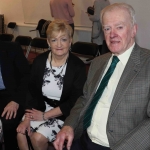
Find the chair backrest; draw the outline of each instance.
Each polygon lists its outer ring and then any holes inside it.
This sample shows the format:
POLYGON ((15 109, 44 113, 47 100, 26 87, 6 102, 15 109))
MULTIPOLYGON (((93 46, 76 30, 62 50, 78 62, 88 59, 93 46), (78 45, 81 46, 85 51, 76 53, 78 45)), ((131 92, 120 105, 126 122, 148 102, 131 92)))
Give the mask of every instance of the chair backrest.
POLYGON ((46 21, 45 19, 40 19, 37 25, 36 30, 41 30, 43 26, 46 21))
POLYGON ((48 27, 48 25, 49 25, 51 21, 50 20, 40 19, 37 25, 36 29, 32 30, 30 30, 30 32, 39 30, 38 31, 41 38, 47 38, 46 31, 48 27))
POLYGON ((25 52, 26 52, 32 40, 32 39, 30 36, 26 36, 20 35, 15 38, 15 42, 18 42, 22 47, 24 51, 25 52))
POLYGON ((6 33, 8 32, 8 29, 9 27, 12 31, 12 35, 16 26, 16 22, 9 22, 7 26, 6 33))
POLYGON ((5 34, 0 34, 0 40, 3 41, 12 41, 14 37, 14 35, 12 34, 7 34, 3 33, 5 34))
POLYGON ((106 41, 104 39, 100 53, 100 55, 102 55, 106 53, 110 52, 110 51, 107 46, 106 41))
POLYGON ((47 43, 47 39, 46 38, 42 38, 36 37, 32 39, 30 46, 37 48, 44 49, 50 48, 49 47, 47 43))
POLYGON ((43 25, 41 30, 39 30, 40 37, 47 38, 46 31, 48 27, 51 22, 52 21, 47 20, 49 21, 46 21, 43 25))
POLYGON ((28 56, 31 50, 31 48, 40 49, 45 50, 43 49, 48 49, 49 47, 47 43, 47 39, 46 38, 42 38, 36 37, 34 38, 33 38, 30 44, 30 46, 29 46, 25 56, 26 56, 27 59, 28 57, 28 56))
POLYGON ((33 39, 29 36, 26 36, 20 35, 16 37, 15 42, 18 42, 20 45, 25 46, 29 46, 32 40, 33 39))
POLYGON ((16 22, 9 22, 7 26, 9 28, 14 29, 16 26, 16 22))
POLYGON ((97 56, 99 51, 98 50, 98 45, 94 43, 86 42, 77 42, 73 44, 72 49, 71 51, 78 54, 90 56, 95 57, 97 56))
POLYGON ((90 64, 90 63, 94 57, 95 59, 96 55, 97 57, 99 53, 98 46, 97 44, 89 42, 83 42, 77 41, 79 42, 74 43, 72 47, 71 52, 77 56, 86 64, 90 64))

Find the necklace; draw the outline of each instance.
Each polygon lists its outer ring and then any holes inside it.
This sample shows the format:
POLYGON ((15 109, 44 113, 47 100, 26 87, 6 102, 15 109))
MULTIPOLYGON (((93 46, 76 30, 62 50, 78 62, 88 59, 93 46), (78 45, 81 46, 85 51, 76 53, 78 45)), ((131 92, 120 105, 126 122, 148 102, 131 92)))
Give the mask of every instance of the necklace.
POLYGON ((69 54, 68 56, 65 63, 62 68, 62 69, 59 74, 56 75, 53 70, 52 67, 52 63, 51 65, 52 59, 52 55, 51 53, 51 58, 50 63, 51 73, 55 76, 61 76, 62 73, 68 61, 69 54))

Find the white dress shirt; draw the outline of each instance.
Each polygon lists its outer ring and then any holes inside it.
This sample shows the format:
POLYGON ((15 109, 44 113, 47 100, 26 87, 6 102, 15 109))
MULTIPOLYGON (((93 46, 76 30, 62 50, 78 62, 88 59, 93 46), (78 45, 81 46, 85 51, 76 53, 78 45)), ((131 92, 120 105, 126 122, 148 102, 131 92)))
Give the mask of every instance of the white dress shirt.
MULTIPOLYGON (((134 43, 131 47, 122 54, 118 56, 119 60, 120 60, 116 66, 116 67, 112 75, 109 80, 108 84, 105 89, 101 97, 96 106, 92 116, 91 125, 88 127, 87 132, 89 137, 94 143, 107 147, 109 147, 109 144, 106 132, 107 121, 110 108, 113 97, 117 86, 121 76, 127 63, 131 53, 135 44, 134 43)), ((112 56, 109 61, 103 75, 104 76, 108 69, 112 61, 113 53, 112 56)), ((99 87, 98 85, 97 89, 99 87)))

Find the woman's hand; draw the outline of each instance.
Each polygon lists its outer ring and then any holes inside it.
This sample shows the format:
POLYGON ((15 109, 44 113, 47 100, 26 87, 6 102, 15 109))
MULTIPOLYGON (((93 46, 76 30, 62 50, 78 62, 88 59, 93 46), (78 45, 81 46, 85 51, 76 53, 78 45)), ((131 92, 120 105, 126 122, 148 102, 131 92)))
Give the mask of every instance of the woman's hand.
POLYGON ((31 109, 27 109, 25 114, 25 118, 26 117, 33 121, 43 121, 43 112, 40 111, 35 109, 29 110, 31 109))
POLYGON ((30 120, 26 118, 25 119, 25 120, 19 124, 16 130, 18 133, 25 134, 26 129, 28 131, 28 135, 30 135, 30 120))

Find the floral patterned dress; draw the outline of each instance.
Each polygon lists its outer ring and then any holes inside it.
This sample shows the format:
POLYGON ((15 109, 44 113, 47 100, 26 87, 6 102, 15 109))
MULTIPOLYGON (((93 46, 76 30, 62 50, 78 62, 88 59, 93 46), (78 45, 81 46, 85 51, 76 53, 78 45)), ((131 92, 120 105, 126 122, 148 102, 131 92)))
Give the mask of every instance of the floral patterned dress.
MULTIPOLYGON (((43 79, 42 91, 43 95, 44 96, 50 99, 54 99, 59 101, 62 93, 63 85, 63 81, 66 70, 67 63, 66 62, 63 66, 57 67, 52 67, 52 69, 48 60, 47 60, 45 69, 43 79)), ((51 142, 53 142, 55 139, 56 134, 59 132, 62 127, 64 122, 63 121, 56 118, 52 118, 46 121, 31 121, 31 128, 33 132, 37 132, 42 134, 43 135, 51 142)), ((45 102, 46 106, 46 108, 45 112, 50 110, 54 108, 45 102)))

